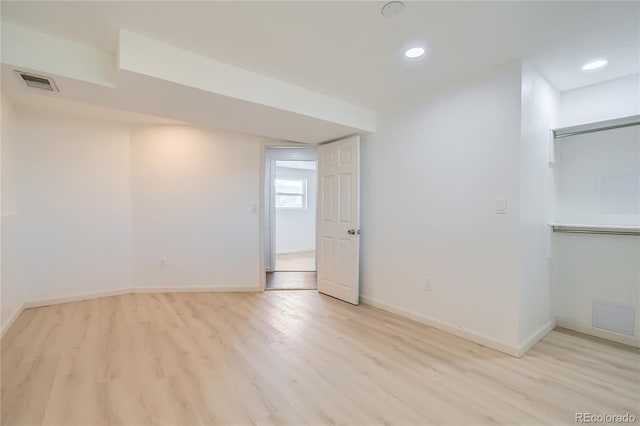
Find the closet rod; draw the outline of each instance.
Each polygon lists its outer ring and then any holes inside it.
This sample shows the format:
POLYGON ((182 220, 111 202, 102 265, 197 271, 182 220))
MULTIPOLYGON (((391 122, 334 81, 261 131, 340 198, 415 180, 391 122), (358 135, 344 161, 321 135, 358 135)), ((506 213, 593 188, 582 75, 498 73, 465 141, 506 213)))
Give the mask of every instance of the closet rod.
POLYGON ((595 227, 571 225, 567 226, 559 225, 552 225, 553 232, 566 233, 591 234, 610 235, 639 236, 640 236, 640 228, 630 227, 628 229, 611 227, 612 228, 600 227, 595 227))
POLYGON ((615 129, 633 126, 640 125, 640 115, 635 115, 631 116, 608 120, 595 123, 591 123, 562 128, 553 130, 553 135, 555 139, 578 135, 615 129))

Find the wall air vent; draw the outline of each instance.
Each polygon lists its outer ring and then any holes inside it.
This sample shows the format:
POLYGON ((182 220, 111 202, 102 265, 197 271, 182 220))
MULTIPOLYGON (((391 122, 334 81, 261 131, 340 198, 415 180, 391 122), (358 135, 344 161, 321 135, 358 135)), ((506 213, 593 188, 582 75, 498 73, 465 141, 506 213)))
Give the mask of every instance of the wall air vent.
POLYGON ((635 313, 635 308, 631 305, 618 303, 609 301, 597 300, 593 300, 592 317, 592 326, 632 336, 634 335, 635 313))
POLYGON ((58 92, 58 89, 54 81, 51 77, 42 76, 24 72, 20 71, 16 71, 24 82, 28 87, 53 92, 58 92))

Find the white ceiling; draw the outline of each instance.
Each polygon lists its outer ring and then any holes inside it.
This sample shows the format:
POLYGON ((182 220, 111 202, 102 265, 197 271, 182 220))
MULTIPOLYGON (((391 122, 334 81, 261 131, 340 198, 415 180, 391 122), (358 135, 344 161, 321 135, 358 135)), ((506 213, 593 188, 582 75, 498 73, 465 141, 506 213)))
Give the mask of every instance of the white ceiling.
POLYGON ((2 1, 2 20, 90 45, 116 54, 118 29, 122 28, 240 67, 375 110, 383 109, 386 105, 430 91, 525 56, 560 90, 566 90, 639 72, 640 66, 640 2, 407 2, 405 13, 390 19, 382 17, 379 11, 384 2, 120 2, 18 2, 2 1), (610 60, 610 66, 588 74, 580 70, 582 63, 602 55, 610 60), (402 53, 406 47, 416 43, 425 45, 427 53, 424 58, 411 61, 403 58, 402 53))
POLYGON ((152 39, 122 30, 119 35, 119 50, 117 55, 102 52, 92 47, 4 22, 1 29, 2 91, 10 98, 22 93, 39 93, 39 96, 67 100, 186 122, 209 128, 219 128, 275 139, 311 143, 333 140, 352 134, 375 131, 375 113, 327 96, 189 52, 152 39), (55 93, 28 88, 14 70, 46 75, 53 78, 60 91, 55 93))

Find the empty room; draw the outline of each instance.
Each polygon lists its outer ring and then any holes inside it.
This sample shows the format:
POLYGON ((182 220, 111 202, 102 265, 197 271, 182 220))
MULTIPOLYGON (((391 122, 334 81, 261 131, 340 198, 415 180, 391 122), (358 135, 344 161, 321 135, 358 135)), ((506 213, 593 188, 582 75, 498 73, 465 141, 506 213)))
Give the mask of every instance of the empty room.
POLYGON ((0 1, 1 159, 0 425, 491 425, 640 424, 640 1, 4 1, 0 1))

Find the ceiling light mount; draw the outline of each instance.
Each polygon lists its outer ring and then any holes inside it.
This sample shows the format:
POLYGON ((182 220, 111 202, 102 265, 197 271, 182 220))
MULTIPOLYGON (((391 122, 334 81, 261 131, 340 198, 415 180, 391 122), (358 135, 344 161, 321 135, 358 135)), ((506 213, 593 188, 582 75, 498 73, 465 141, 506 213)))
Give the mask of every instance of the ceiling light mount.
POLYGON ((586 63, 582 66, 582 70, 585 71, 590 71, 598 69, 603 67, 607 65, 609 60, 602 58, 590 61, 586 63))
POLYGON ((405 8, 405 4, 401 1, 392 1, 387 3, 382 7, 381 12, 382 16, 387 18, 391 18, 396 16, 403 12, 405 8))

